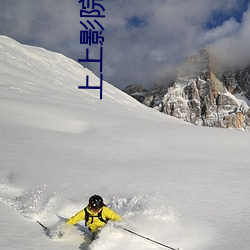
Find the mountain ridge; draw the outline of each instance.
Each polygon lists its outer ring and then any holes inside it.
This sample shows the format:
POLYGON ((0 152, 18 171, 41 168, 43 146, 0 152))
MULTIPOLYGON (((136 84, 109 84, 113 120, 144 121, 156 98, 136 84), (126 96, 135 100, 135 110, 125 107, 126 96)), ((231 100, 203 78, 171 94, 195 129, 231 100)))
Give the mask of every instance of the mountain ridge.
POLYGON ((213 127, 231 128, 240 129, 249 129, 250 125, 250 110, 247 103, 248 101, 250 85, 250 67, 240 71, 238 70, 226 72, 216 72, 211 62, 209 50, 203 49, 188 58, 176 69, 176 77, 171 85, 167 85, 155 86, 149 90, 145 90, 141 93, 142 86, 138 86, 133 85, 126 87, 123 91, 129 94, 142 103, 148 106, 168 115, 176 117, 188 122, 198 125, 213 127), (242 100, 243 97, 247 100, 242 100))

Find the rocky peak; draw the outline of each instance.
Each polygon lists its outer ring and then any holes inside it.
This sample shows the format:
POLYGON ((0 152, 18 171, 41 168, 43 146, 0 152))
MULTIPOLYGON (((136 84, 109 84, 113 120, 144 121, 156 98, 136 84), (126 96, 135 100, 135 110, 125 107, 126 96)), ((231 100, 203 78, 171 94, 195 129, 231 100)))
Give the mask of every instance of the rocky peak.
POLYGON ((222 73, 218 74, 218 79, 224 83, 228 91, 233 94, 240 94, 246 98, 246 99, 250 100, 250 66, 249 66, 245 68, 228 70, 222 73))
POLYGON ((181 64, 177 70, 177 77, 193 77, 197 75, 207 74, 205 73, 210 70, 209 55, 208 51, 206 49, 202 49, 193 55, 187 58, 183 64, 181 64))
MULTIPOLYGON (((210 58, 209 53, 205 48, 195 54, 187 58, 183 64, 177 70, 177 76, 171 87, 167 86, 155 87, 148 91, 141 93, 139 101, 150 107, 154 108, 168 115, 174 116, 197 125, 228 128, 247 129, 250 127, 250 110, 246 102, 237 98, 232 94, 242 92, 245 87, 249 87, 250 73, 250 67, 246 70, 241 71, 229 72, 218 75, 214 73, 210 64, 210 58)), ((249 91, 244 93, 250 93, 249 91)))

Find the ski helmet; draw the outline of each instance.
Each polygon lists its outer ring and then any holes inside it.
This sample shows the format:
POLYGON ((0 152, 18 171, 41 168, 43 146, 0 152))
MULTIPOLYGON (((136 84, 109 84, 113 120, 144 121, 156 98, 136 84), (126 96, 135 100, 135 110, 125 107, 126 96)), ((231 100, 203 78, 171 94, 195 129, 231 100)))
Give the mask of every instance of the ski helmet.
POLYGON ((91 209, 96 210, 97 210, 103 207, 104 204, 103 201, 102 197, 98 195, 94 195, 90 197, 89 201, 89 205, 91 209))

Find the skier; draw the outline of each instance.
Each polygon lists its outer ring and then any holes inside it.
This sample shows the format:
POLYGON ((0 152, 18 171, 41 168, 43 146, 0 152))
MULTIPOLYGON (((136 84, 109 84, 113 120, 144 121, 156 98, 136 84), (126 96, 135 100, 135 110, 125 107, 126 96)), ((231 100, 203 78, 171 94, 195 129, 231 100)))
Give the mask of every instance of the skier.
POLYGON ((89 229, 92 233, 92 238, 94 239, 97 235, 101 228, 105 226, 106 223, 110 220, 119 222, 121 221, 121 217, 112 210, 110 208, 106 207, 101 196, 97 195, 94 195, 89 198, 89 203, 86 207, 70 218, 67 222, 67 224, 71 225, 75 224, 81 220, 85 220, 85 224, 89 229))

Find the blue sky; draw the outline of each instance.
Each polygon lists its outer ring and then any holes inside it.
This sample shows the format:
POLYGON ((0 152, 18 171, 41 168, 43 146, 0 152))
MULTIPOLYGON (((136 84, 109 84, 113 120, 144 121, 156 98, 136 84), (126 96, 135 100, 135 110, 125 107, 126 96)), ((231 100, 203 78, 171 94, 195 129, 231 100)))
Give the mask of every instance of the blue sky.
MULTIPOLYGON (((131 83, 141 83, 148 87, 157 82, 166 81, 174 68, 185 58, 202 48, 210 48, 217 60, 224 64, 243 64, 250 63, 249 57, 250 45, 250 19, 249 0, 143 0, 102 0, 105 8, 105 18, 100 22, 104 27, 104 52, 103 71, 104 79, 117 87, 122 88, 131 83)), ((77 0, 47 0, 39 1, 29 0, 15 1, 0 0, 0 34, 9 36, 20 42, 38 46, 62 53, 76 60, 85 56, 86 46, 79 42, 81 26, 80 21, 84 21, 79 14, 81 6, 77 0)), ((99 46, 90 46, 90 50, 93 57, 97 57, 99 52, 99 46)), ((98 74, 99 66, 94 63, 84 65, 98 74)))
POLYGON ((236 21, 240 23, 242 22, 243 14, 247 11, 249 3, 249 0, 239 0, 235 9, 234 7, 229 13, 225 12, 224 14, 223 9, 214 11, 211 15, 211 17, 208 21, 206 25, 206 28, 209 29, 215 28, 218 26, 222 26, 225 21, 233 17, 236 21))

